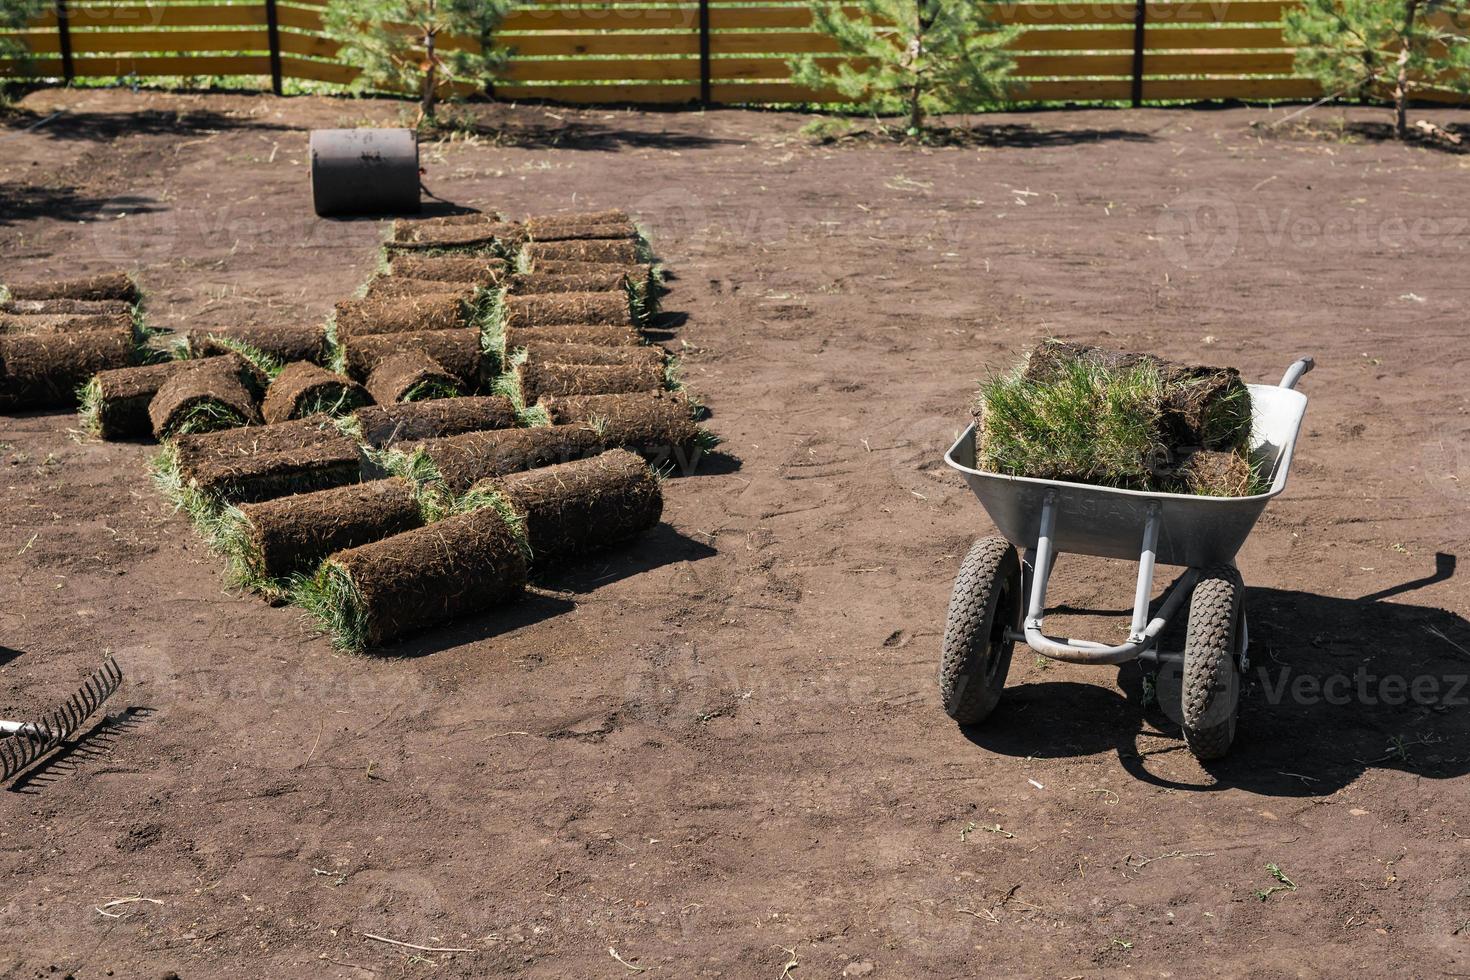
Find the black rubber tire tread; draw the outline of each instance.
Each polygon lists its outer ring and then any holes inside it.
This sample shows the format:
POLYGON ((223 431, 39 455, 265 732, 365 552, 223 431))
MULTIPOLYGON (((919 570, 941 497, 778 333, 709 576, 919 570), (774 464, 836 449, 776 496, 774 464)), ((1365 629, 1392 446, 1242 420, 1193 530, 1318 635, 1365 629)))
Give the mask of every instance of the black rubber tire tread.
POLYGON ((1191 596, 1184 653, 1182 685, 1183 736, 1192 754, 1204 761, 1220 759, 1226 755, 1234 738, 1240 685, 1236 647, 1244 590, 1240 574, 1234 567, 1222 566, 1202 570, 1191 596))
POLYGON ((991 639, 996 616, 1004 616, 1006 625, 1014 625, 1020 597, 1020 564, 1015 548, 1002 537, 990 537, 977 540, 966 555, 956 579, 948 611, 939 675, 940 693, 945 712, 960 725, 976 725, 992 712, 999 700, 1009 667, 1013 642, 1004 642, 999 651, 992 654, 991 639), (1006 581, 1010 587, 1008 593, 1009 609, 998 609, 1006 581), (987 678, 987 665, 992 655, 1000 658, 987 678))

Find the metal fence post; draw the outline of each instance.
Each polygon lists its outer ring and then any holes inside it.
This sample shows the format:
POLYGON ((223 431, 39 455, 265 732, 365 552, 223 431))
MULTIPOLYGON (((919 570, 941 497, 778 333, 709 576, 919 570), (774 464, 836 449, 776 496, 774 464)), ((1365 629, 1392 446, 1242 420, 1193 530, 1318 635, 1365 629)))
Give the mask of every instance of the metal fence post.
POLYGON ((67 84, 73 82, 75 75, 75 69, 69 25, 69 16, 66 0, 55 0, 55 12, 59 37, 59 43, 64 79, 67 84))
POLYGON ((712 102, 711 93, 710 19, 709 0, 699 0, 699 43, 700 65, 700 101, 702 105, 708 105, 712 102))
POLYGON ((270 57, 270 68, 272 79, 272 91, 276 96, 283 95, 281 50, 278 17, 276 0, 265 0, 266 16, 270 57))
POLYGON ((1146 20, 1146 0, 1135 0, 1131 100, 1133 108, 1141 106, 1143 94, 1144 56, 1146 20))

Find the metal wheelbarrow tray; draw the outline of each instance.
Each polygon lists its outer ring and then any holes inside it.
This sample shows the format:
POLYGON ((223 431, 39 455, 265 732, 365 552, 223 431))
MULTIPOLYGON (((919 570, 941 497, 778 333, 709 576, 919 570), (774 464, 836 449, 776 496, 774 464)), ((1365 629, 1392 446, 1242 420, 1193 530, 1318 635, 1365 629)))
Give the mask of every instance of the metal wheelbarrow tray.
POLYGON ((1309 357, 1294 362, 1278 386, 1252 384, 1252 460, 1271 477, 1266 493, 1233 498, 1136 491, 990 473, 975 468, 974 425, 962 434, 945 456, 946 463, 961 473, 1002 536, 978 539, 963 562, 951 600, 940 670, 941 695, 947 712, 961 724, 977 724, 996 707, 1016 640, 1023 641, 1042 655, 1075 663, 1120 664, 1136 658, 1182 668, 1182 729, 1191 750, 1202 759, 1223 757, 1233 738, 1241 675, 1247 666, 1248 633, 1243 607, 1244 588, 1234 558, 1270 499, 1283 492, 1307 400, 1294 386, 1315 365, 1309 357), (1138 561, 1132 624, 1128 640, 1120 645, 1046 635, 1043 631, 1047 584, 1058 552, 1138 561), (1157 649, 1160 634, 1186 600, 1189 604, 1185 650, 1179 655, 1157 649), (1148 613, 1156 562, 1187 568, 1166 592, 1152 618, 1148 613))

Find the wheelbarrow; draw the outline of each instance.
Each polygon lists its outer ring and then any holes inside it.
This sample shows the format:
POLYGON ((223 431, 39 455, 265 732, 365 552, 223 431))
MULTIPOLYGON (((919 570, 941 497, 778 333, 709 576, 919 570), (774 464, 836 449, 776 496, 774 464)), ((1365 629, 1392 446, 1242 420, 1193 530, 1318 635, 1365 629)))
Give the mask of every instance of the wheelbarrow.
POLYGON ((1154 666, 1172 665, 1181 668, 1179 717, 1187 747, 1201 761, 1224 757, 1234 737, 1242 674, 1248 669, 1248 628, 1242 579, 1234 558, 1270 499, 1282 493, 1308 399, 1294 388, 1315 362, 1308 356, 1293 363, 1277 386, 1252 384, 1252 460, 1270 479, 1267 491, 1247 497, 1218 497, 1139 491, 998 474, 976 469, 974 425, 964 432, 944 456, 947 464, 962 474, 1001 535, 977 539, 962 562, 949 605, 939 675, 944 710, 961 725, 979 724, 994 710, 1002 694, 1015 643, 1023 642, 1040 655, 1069 663, 1115 665, 1135 660, 1154 666), (1059 553, 1138 561, 1131 627, 1126 643, 1114 644, 1049 636, 1043 631, 1048 581, 1059 553), (1160 639, 1172 619, 1187 605, 1183 651, 1160 650, 1160 639), (1163 594, 1150 617, 1155 567, 1160 563, 1185 569, 1163 594))

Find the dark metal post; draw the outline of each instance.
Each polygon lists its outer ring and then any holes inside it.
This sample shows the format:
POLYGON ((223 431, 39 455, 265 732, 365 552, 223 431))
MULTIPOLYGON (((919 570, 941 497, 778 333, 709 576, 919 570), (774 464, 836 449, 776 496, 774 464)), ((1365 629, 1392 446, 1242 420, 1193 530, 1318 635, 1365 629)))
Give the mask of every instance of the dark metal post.
POLYGON ((59 42, 62 65, 65 82, 69 84, 74 80, 75 70, 69 26, 69 16, 66 0, 55 0, 55 12, 59 37, 59 42))
POLYGON ((1144 57, 1146 17, 1146 0, 1135 0, 1134 27, 1134 43, 1132 73, 1131 100, 1133 107, 1141 106, 1143 93, 1144 57))
POLYGON ((281 53, 278 17, 276 0, 265 0, 266 13, 272 82, 272 90, 275 95, 279 96, 283 94, 281 53))
POLYGON ((709 0, 700 0, 699 7, 700 65, 700 103, 707 106, 712 101, 711 96, 710 18, 709 0))

